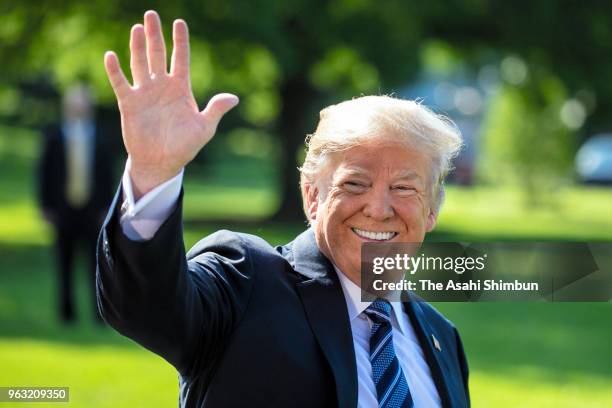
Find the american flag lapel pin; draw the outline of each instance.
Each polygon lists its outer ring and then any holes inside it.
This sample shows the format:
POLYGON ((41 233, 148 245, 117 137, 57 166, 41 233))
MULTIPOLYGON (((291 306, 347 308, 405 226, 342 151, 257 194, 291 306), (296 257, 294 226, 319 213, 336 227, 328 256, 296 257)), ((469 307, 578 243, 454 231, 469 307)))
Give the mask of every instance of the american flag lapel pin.
POLYGON ((431 333, 431 337, 433 342, 434 348, 438 350, 439 351, 441 351, 441 347, 439 342, 437 338, 432 334, 431 333))

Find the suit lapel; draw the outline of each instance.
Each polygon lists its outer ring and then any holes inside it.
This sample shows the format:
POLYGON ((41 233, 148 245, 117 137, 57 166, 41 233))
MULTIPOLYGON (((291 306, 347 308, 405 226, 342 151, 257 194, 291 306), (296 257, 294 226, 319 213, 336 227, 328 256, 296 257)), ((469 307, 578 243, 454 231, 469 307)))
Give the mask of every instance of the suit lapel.
POLYGON ((288 258, 295 270, 308 278, 296 284, 297 291, 300 297, 313 332, 323 352, 331 367, 336 384, 336 389, 339 407, 348 408, 355 408, 357 404, 358 384, 354 348, 347 307, 339 280, 331 264, 317 247, 313 231, 309 229, 297 237, 293 243, 288 258))
MULTIPOLYGON (((358 388, 355 355, 347 307, 339 280, 332 265, 317 247, 313 231, 309 229, 300 235, 284 249, 285 255, 295 270, 306 278, 296 284, 297 291, 300 297, 313 332, 323 352, 331 367, 336 383, 338 406, 355 408, 357 404, 358 388)), ((436 349, 433 336, 441 337, 430 326, 418 300, 404 302, 404 308, 410 319, 427 361, 443 407, 452 407, 461 406, 460 402, 453 399, 454 392, 448 388, 454 382, 449 379, 449 363, 445 361, 448 351, 436 349)))
POLYGON ((414 299, 404 303, 404 308, 409 317, 424 353, 426 360, 428 364, 443 407, 452 407, 457 406, 450 401, 452 393, 449 389, 449 384, 447 363, 443 361, 448 351, 443 349, 439 350, 436 346, 437 339, 434 332, 429 324, 418 300, 414 299))

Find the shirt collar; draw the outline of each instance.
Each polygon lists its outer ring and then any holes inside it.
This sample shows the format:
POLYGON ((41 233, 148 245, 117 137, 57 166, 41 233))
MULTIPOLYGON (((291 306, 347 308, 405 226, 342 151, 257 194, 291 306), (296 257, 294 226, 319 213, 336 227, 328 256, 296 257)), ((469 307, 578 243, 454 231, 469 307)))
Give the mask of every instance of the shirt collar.
MULTIPOLYGON (((341 271, 334 265, 335 270, 339 278, 346 302, 349 315, 349 319, 351 322, 358 317, 373 303, 361 301, 361 288, 352 281, 341 271)), ((402 302, 393 301, 395 302, 390 302, 393 312, 392 324, 399 329, 401 333, 406 333, 406 328, 404 327, 405 321, 403 317, 404 311, 402 302)))

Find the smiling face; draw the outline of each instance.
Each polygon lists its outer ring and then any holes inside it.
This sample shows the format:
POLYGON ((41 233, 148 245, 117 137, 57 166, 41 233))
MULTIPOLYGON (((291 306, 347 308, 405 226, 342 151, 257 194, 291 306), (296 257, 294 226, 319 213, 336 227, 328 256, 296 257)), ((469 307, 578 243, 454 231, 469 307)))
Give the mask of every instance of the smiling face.
POLYGON ((436 216, 431 210, 431 166, 427 156, 397 143, 370 142, 335 154, 331 157, 318 184, 306 187, 307 210, 315 231, 316 240, 319 248, 334 264, 356 284, 360 285, 360 263, 361 245, 365 242, 422 242, 424 235, 435 227, 436 216))

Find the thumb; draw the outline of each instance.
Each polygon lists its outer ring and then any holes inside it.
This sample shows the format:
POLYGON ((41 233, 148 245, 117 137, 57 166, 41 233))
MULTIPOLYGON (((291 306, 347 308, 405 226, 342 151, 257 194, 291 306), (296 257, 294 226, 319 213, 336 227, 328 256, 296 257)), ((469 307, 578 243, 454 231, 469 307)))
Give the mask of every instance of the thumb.
POLYGON ((209 102, 205 108, 200 114, 207 123, 207 125, 215 129, 221 119, 225 114, 239 103, 239 98, 235 95, 227 93, 222 93, 214 96, 209 102))

